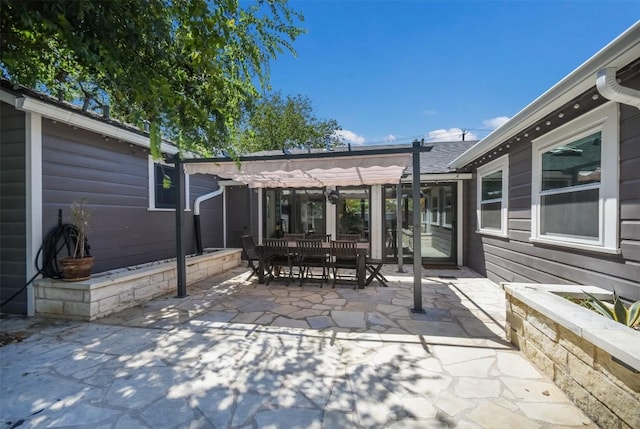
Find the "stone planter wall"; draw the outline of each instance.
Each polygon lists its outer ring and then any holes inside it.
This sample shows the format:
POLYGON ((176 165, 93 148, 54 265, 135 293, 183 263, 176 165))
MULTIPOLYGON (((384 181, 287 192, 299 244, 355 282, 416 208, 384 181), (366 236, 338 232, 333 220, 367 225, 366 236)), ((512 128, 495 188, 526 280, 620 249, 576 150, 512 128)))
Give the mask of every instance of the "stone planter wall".
MULTIPOLYGON (((37 316, 91 321, 134 306, 176 290, 176 262, 152 264, 140 268, 115 270, 111 272, 95 275, 87 281, 75 282, 47 279, 42 279, 35 282, 35 311, 37 316)), ((241 265, 241 249, 224 249, 212 253, 186 258, 186 279, 189 284, 220 273, 241 265)))
POLYGON ((506 325, 507 338, 532 362, 558 385, 582 410, 602 428, 640 428, 640 333, 571 302, 555 293, 561 293, 581 298, 581 289, 599 295, 610 296, 609 292, 598 288, 582 286, 521 284, 507 283, 502 285, 505 291, 507 304, 506 325))

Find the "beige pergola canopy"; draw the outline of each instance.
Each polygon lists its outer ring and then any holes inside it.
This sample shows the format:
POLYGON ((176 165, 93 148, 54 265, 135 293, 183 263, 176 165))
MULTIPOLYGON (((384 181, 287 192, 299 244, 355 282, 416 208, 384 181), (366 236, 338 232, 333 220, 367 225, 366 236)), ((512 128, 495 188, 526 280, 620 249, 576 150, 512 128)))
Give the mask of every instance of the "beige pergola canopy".
POLYGON ((390 184, 399 183, 404 171, 411 161, 412 153, 396 153, 368 154, 352 152, 350 156, 311 158, 303 158, 251 160, 245 160, 239 163, 229 160, 185 163, 184 168, 186 174, 210 174, 247 184, 250 188, 296 188, 390 184))

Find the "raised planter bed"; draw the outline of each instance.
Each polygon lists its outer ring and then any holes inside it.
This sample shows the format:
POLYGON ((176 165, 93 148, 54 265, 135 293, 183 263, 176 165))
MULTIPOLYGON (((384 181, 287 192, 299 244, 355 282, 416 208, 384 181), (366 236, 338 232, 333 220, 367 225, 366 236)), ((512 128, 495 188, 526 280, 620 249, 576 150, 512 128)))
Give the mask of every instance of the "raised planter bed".
POLYGON ((586 291, 602 298, 613 297, 609 291, 590 286, 529 284, 525 283, 503 283, 507 301, 506 330, 507 337, 532 362, 558 385, 587 415, 603 428, 640 428, 640 332, 634 330, 569 301, 560 295, 582 298, 588 298, 580 291, 586 291))
MULTIPOLYGON (((85 281, 71 283, 60 280, 42 279, 35 282, 35 311, 37 316, 91 321, 134 306, 176 290, 176 266, 175 259, 132 267, 124 268, 103 273, 94 274, 91 278, 85 281)), ((216 251, 197 256, 188 257, 186 263, 186 279, 189 284, 220 273, 240 265, 241 249, 221 249, 216 251)))

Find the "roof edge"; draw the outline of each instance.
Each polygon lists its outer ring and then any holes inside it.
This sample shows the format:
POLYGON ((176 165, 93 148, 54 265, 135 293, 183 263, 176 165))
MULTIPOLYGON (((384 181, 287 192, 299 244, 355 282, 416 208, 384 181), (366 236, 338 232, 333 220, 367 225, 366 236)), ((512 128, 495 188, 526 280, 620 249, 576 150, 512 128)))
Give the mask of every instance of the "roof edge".
MULTIPOLYGON (((150 140, 148 135, 120 126, 115 125, 99 119, 91 117, 73 109, 55 105, 44 100, 25 94, 14 94, 4 89, 0 89, 0 100, 10 105, 19 110, 30 113, 35 113, 52 120, 117 139, 149 149, 150 147, 150 140)), ((166 153, 173 154, 178 153, 178 148, 163 141, 161 144, 161 151, 166 153)))
POLYGON ((638 55, 634 50, 640 43, 640 19, 616 38, 515 115, 507 122, 492 132, 450 163, 449 167, 454 169, 462 167, 483 154, 495 148, 521 129, 531 125, 562 105, 595 85, 596 73, 606 66, 620 68, 633 61, 638 55))

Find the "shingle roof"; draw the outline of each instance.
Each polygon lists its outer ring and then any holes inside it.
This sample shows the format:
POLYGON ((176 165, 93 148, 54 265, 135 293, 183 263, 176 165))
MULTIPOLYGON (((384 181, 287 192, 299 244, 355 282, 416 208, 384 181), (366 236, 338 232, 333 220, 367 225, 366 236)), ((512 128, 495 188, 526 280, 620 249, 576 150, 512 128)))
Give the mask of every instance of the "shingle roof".
MULTIPOLYGON (((438 174, 454 172, 456 170, 449 169, 448 164, 467 150, 478 141, 453 141, 451 142, 430 142, 424 144, 432 147, 431 151, 421 153, 420 166, 420 174, 438 174)), ((413 169, 410 165, 405 172, 409 175, 413 174, 413 169)))

